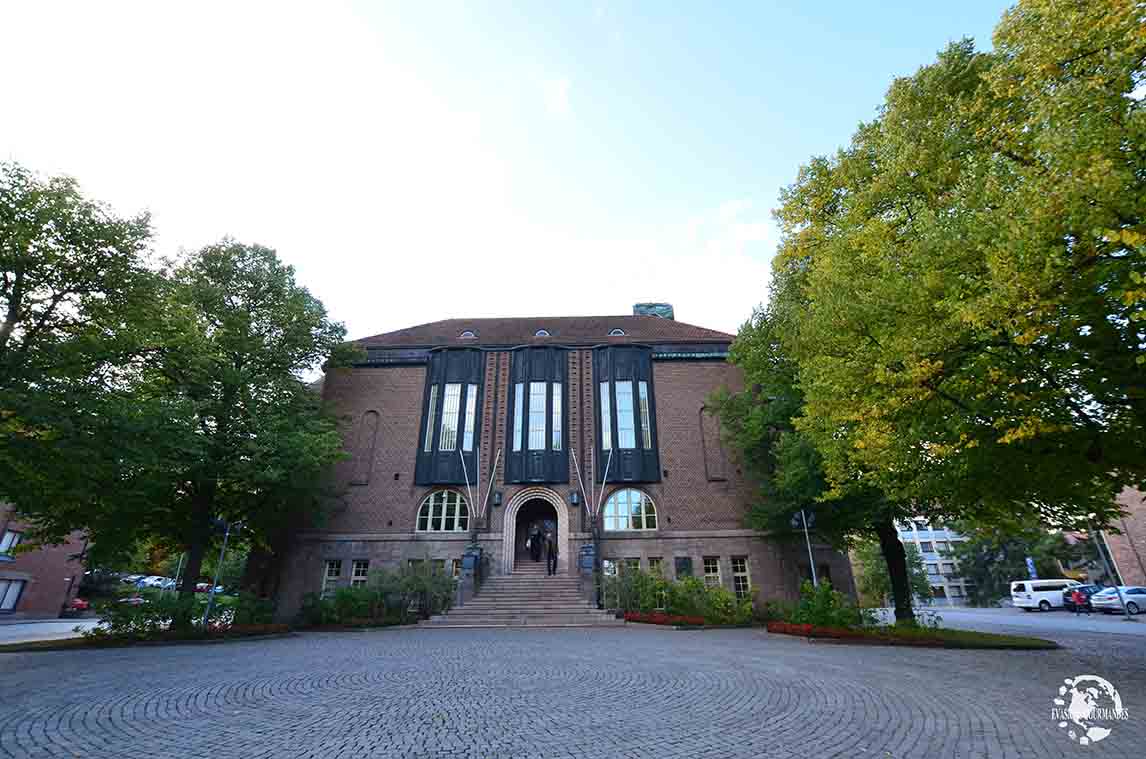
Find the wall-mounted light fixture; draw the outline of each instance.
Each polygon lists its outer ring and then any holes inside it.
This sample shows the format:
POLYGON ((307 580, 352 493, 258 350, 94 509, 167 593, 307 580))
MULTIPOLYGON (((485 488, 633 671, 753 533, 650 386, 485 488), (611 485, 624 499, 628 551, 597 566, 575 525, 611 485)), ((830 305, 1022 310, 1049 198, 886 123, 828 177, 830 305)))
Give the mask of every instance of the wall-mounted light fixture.
POLYGON ((580 503, 580 496, 578 491, 575 490, 570 493, 570 503, 574 506, 578 506, 580 503))
POLYGON ((496 507, 500 507, 502 504, 502 499, 503 495, 501 491, 495 491, 493 495, 493 505, 496 507))

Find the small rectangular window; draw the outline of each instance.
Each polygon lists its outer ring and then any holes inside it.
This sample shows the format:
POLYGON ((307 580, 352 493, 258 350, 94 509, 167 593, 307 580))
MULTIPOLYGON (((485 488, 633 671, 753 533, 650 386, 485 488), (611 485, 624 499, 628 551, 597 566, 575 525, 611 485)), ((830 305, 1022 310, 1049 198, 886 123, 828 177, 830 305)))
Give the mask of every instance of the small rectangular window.
POLYGON ((433 574, 445 575, 446 559, 433 559, 431 562, 431 570, 433 574))
POLYGON ((652 449, 651 429, 647 382, 642 381, 638 383, 639 403, 643 449, 652 449))
POLYGON ((474 440, 476 412, 478 389, 476 384, 467 384, 466 403, 465 425, 463 437, 463 451, 472 451, 474 440))
POLYGON ((719 587, 721 583, 719 561, 719 557, 703 557, 704 577, 704 582, 707 587, 719 587))
POLYGON ((545 450, 546 395, 547 382, 530 382, 529 403, 529 433, 528 450, 545 450))
POLYGON ((514 390, 514 414, 513 447, 513 451, 520 451, 522 447, 524 400, 524 383, 515 383, 514 390))
POLYGON ((611 437, 611 427, 612 419, 610 397, 610 387, 608 382, 600 382, 600 419, 601 429, 600 434, 602 450, 607 451, 612 448, 611 437))
POLYGON ((941 564, 942 573, 946 575, 955 575, 955 564, 945 562, 941 564))
POLYGON ((458 558, 451 559, 451 577, 456 578, 461 577, 462 571, 462 560, 458 558))
POLYGON ((750 580, 747 557, 732 557, 731 561, 733 576, 733 589, 738 599, 744 599, 749 597, 751 593, 750 588, 750 580))
POLYGON ((945 555, 948 551, 948 545, 947 541, 936 541, 935 544, 936 552, 941 555, 945 555))
POLYGON ((325 560, 323 578, 321 590, 321 596, 325 598, 333 592, 340 578, 341 574, 342 560, 325 560))
POLYGON ((432 449, 432 444, 435 426, 438 390, 438 385, 432 385, 430 389, 427 422, 425 430, 425 436, 423 448, 424 452, 430 452, 432 449))
POLYGON ((561 450, 562 446, 562 383, 552 383, 552 422, 551 445, 552 450, 557 451, 561 450))
POLYGON ((928 563, 925 565, 928 574, 935 575, 939 575, 938 564, 934 563, 928 563))
POLYGON ((963 597, 963 590, 960 586, 956 585, 952 585, 950 588, 950 593, 951 597, 963 597))
POLYGON ((26 581, 22 580, 0 580, 0 611, 9 612, 14 611, 22 593, 26 581))
POLYGON ((460 383, 449 383, 445 385, 441 429, 438 450, 443 451, 452 451, 456 449, 460 408, 461 388, 460 383))
POLYGON ((675 575, 677 579, 692 576, 692 564, 691 557, 674 557, 674 565, 675 575))
POLYGON ((623 560, 623 567, 624 571, 632 573, 639 571, 640 567, 640 558, 627 558, 623 560))
POLYGON ((353 587, 366 586, 369 574, 369 560, 354 560, 352 563, 352 569, 351 584, 353 587))
POLYGON ((633 386, 631 381, 619 381, 614 384, 616 388, 618 448, 623 449, 636 449, 634 406, 633 401, 633 386))
POLYGON ((933 546, 932 542, 928 541, 922 541, 920 544, 920 551, 926 553, 933 552, 933 546))
POLYGON ((0 555, 8 555, 12 553, 14 548, 22 541, 22 533, 16 531, 6 530, 0 540, 0 555))
POLYGON ((649 557, 648 560, 650 573, 659 575, 663 570, 663 566, 662 557, 649 557))

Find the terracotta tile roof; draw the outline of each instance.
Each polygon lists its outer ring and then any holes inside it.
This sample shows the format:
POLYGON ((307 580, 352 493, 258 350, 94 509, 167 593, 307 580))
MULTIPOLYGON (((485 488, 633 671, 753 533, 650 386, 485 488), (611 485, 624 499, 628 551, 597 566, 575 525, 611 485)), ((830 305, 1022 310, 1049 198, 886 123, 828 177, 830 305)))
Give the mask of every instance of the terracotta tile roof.
POLYGON ((617 316, 448 319, 354 340, 360 345, 373 347, 494 345, 501 346, 560 344, 588 345, 610 343, 694 343, 701 342, 730 343, 734 335, 659 317, 626 315, 617 316), (608 336, 613 329, 623 329, 624 336, 608 336), (473 331, 475 338, 461 338, 464 331, 473 331), (539 330, 549 331, 549 337, 535 337, 539 330))

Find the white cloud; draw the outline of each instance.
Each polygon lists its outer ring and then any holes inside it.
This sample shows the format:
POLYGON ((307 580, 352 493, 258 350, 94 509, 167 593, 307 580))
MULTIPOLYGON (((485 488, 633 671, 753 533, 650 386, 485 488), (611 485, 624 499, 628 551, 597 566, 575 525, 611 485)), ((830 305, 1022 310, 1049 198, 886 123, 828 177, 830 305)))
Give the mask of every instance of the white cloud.
MULTIPOLYGON (((0 120, 0 158, 17 160, 43 172, 73 174, 87 193, 128 213, 151 209, 162 253, 197 247, 226 235, 272 246, 355 337, 448 317, 627 313, 635 301, 672 301, 681 320, 733 332, 764 296, 776 234, 761 204, 737 200, 655 226, 586 228, 577 217, 543 225, 528 218, 514 201, 513 154, 497 151, 485 137, 491 115, 459 107, 396 55, 385 34, 401 32, 364 21, 344 5, 199 3, 192 7, 149 2, 109 4, 40 2, 0 4, 0 27, 6 30, 0 69, 14 73, 5 79, 5 103, 20 113, 0 120)), ((571 114, 569 79, 547 80, 544 105, 556 117, 571 114)))
POLYGON ((543 99, 547 112, 554 116, 564 117, 570 114, 571 108, 569 99, 570 81, 565 78, 546 79, 542 84, 543 99))

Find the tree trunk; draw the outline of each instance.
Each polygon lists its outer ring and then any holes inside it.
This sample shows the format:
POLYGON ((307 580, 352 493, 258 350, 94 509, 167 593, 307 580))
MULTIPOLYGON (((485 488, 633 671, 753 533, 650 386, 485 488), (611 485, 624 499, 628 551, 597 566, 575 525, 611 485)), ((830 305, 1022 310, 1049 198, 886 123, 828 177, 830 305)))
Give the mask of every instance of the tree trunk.
POLYGON ((887 565, 894 605, 896 624, 915 624, 915 617, 912 607, 912 597, 905 550, 892 520, 886 519, 874 523, 884 559, 887 565))

